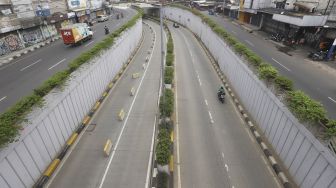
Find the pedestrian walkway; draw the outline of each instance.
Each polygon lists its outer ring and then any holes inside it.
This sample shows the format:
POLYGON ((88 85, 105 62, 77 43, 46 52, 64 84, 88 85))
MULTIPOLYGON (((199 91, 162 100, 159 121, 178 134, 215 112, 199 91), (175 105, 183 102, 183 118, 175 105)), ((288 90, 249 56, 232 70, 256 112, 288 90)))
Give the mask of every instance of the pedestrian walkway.
POLYGON ((1 56, 0 57, 0 66, 4 65, 5 64, 10 63, 12 60, 22 56, 31 52, 35 51, 35 50, 45 46, 61 38, 62 37, 58 35, 53 37, 51 38, 53 39, 49 39, 25 48, 20 50, 14 51, 11 53, 1 56))

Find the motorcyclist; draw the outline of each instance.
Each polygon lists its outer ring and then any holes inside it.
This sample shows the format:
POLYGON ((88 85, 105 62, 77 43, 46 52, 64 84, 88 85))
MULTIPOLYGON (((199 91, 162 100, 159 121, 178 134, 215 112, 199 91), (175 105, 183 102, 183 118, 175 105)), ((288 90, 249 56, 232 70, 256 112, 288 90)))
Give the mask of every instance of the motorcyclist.
POLYGON ((106 25, 104 26, 105 34, 108 34, 109 32, 109 30, 107 26, 106 25))
POLYGON ((218 95, 222 94, 225 95, 225 91, 223 86, 220 86, 220 87, 218 91, 218 95))

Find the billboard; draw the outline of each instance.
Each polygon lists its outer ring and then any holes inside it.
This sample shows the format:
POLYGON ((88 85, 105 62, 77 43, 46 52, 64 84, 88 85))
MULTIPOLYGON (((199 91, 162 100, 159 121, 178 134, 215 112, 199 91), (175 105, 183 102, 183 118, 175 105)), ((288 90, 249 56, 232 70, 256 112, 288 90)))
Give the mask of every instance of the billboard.
POLYGON ((98 9, 102 8, 103 4, 103 0, 91 0, 91 9, 98 9))
POLYGON ((68 0, 68 6, 70 10, 83 9, 87 8, 87 5, 86 0, 68 0))
POLYGON ((46 16, 50 16, 50 11, 49 4, 47 3, 41 2, 43 3, 41 3, 37 5, 36 6, 36 16, 40 16, 44 17, 46 16))

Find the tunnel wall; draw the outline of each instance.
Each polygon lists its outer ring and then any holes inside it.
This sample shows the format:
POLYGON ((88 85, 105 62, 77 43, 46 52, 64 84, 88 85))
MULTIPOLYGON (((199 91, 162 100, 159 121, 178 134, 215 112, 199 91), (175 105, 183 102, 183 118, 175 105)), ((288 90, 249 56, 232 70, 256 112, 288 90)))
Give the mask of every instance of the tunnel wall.
POLYGON ((28 115, 28 123, 25 124, 18 140, 14 143, 9 144, 8 147, 2 149, 0 153, 0 188, 17 188, 32 187, 41 176, 50 163, 60 152, 62 148, 72 134, 80 124, 85 116, 99 99, 109 83, 119 72, 132 54, 141 40, 142 32, 142 23, 141 18, 133 27, 126 31, 118 38, 113 46, 88 63, 84 65, 72 75, 63 88, 55 89, 45 97, 45 105, 41 108, 36 109, 28 115))
POLYGON ((164 8, 165 16, 185 26, 198 36, 209 50, 218 63, 222 71, 232 85, 244 106, 263 132, 264 135, 286 167, 296 183, 301 187, 306 188, 314 187, 319 188, 336 188, 336 160, 334 155, 323 145, 301 124, 298 121, 278 98, 273 94, 232 50, 232 49, 197 16, 188 11, 172 7, 164 8))

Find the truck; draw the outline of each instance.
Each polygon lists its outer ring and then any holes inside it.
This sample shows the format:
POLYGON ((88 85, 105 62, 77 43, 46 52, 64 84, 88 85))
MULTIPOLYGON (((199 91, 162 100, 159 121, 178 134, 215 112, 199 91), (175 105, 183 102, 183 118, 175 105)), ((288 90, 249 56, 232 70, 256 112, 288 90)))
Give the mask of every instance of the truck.
POLYGON ((64 44, 69 45, 75 45, 83 43, 85 41, 92 39, 93 35, 93 33, 90 27, 85 23, 75 23, 77 24, 72 24, 64 27, 60 29, 62 37, 64 44))

